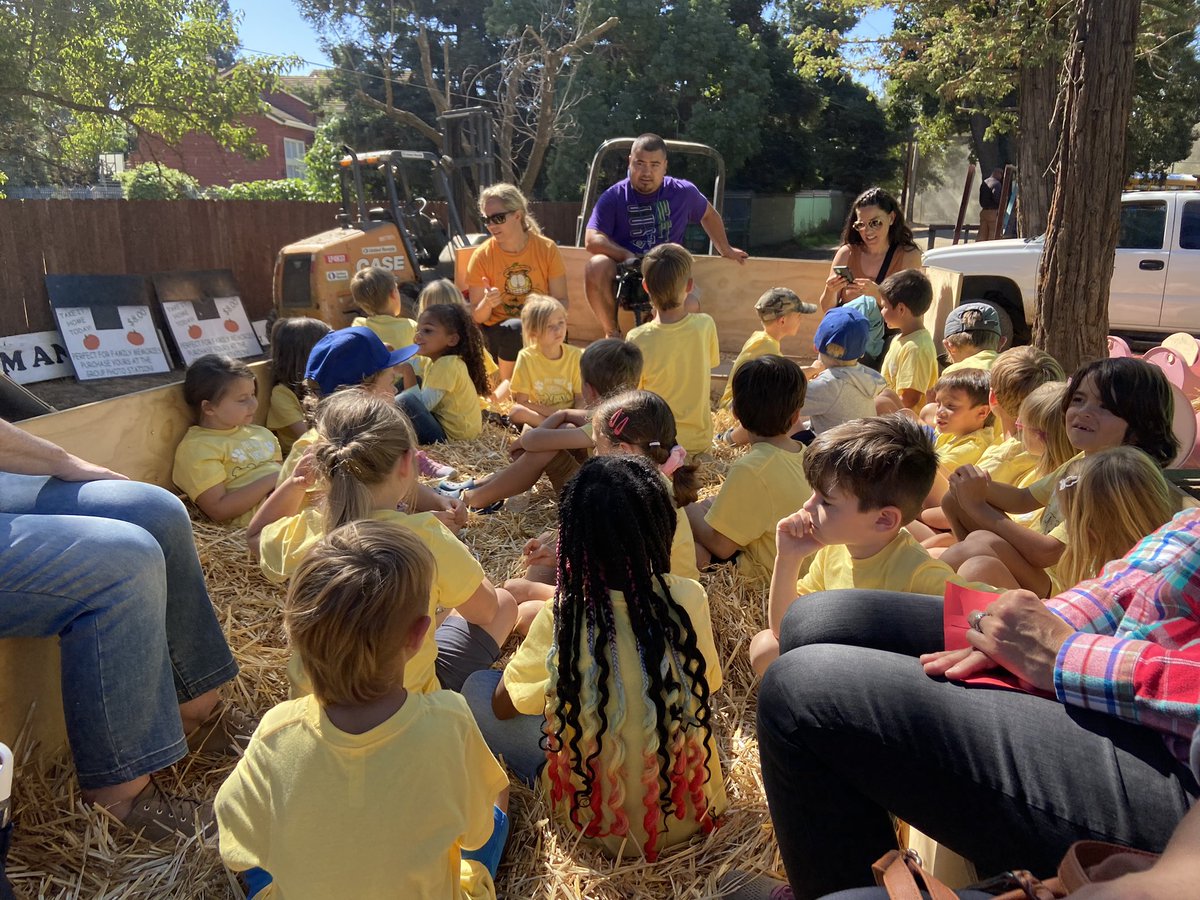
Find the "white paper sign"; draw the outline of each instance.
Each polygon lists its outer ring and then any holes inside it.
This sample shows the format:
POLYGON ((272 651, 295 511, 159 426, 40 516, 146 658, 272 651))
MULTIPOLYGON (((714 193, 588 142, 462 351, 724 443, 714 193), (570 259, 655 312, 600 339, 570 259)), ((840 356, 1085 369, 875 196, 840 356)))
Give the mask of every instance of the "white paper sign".
POLYGON ((55 307, 59 327, 79 379, 86 380, 170 371, 170 367, 161 345, 147 306, 118 306, 118 312, 123 328, 98 330, 90 307, 55 307))
POLYGON ((21 385, 75 375, 64 340, 57 330, 4 337, 0 337, 0 369, 4 374, 21 385))
POLYGON ((169 301, 161 304, 169 327, 186 365, 191 365, 196 359, 207 354, 215 354, 238 358, 260 355, 262 350, 239 297, 214 297, 218 315, 215 319, 198 320, 192 301, 169 301))

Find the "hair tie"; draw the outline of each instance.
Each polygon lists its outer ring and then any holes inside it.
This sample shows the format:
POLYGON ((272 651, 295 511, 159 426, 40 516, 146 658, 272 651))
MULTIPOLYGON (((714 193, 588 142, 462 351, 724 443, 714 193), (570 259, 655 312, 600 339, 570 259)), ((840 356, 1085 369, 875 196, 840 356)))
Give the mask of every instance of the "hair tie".
POLYGON ((620 437, 624 429, 629 424, 629 416, 624 412, 623 408, 618 408, 610 417, 607 424, 615 437, 620 437))
POLYGON ((657 441, 652 441, 647 445, 650 447, 661 447, 661 442, 657 441))
POLYGON ((686 450, 681 446, 676 444, 671 450, 667 460, 660 466, 660 470, 663 475, 670 477, 685 461, 687 454, 686 450))

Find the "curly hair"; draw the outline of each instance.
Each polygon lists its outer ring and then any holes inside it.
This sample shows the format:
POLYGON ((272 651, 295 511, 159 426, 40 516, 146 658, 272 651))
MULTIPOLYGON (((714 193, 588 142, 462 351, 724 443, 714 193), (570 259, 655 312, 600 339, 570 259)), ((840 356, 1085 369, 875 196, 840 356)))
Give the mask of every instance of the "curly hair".
POLYGON ((481 396, 486 396, 490 391, 483 355, 485 353, 482 335, 472 316, 468 306, 460 304, 434 304, 424 309, 420 314, 421 318, 430 318, 451 333, 456 333, 460 337, 457 345, 447 348, 446 353, 460 356, 466 365, 469 376, 476 391, 481 396))
POLYGON ((691 618, 672 596, 666 579, 676 513, 657 470, 646 459, 622 455, 590 458, 566 486, 561 499, 557 586, 554 600, 555 634, 548 661, 550 677, 546 705, 545 743, 553 806, 565 806, 570 822, 587 837, 624 836, 630 834, 622 769, 640 767, 646 840, 641 850, 653 861, 668 817, 687 815, 689 803, 704 830, 713 828, 706 792, 713 728, 706 666, 691 618), (640 759, 626 760, 627 748, 621 734, 628 715, 626 691, 640 690, 646 712, 641 728, 647 739, 640 759), (641 665, 641 672, 621 672, 617 649, 619 631, 632 637, 641 665), (614 605, 612 591, 624 593, 624 612, 614 605))

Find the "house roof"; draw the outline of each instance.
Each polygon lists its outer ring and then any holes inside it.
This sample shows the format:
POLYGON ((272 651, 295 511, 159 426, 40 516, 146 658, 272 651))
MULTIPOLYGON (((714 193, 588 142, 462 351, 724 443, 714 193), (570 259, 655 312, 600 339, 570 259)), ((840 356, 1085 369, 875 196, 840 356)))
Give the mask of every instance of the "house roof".
POLYGON ((311 133, 315 133, 316 127, 305 122, 273 105, 269 101, 264 100, 268 107, 266 115, 267 118, 286 126, 311 133))

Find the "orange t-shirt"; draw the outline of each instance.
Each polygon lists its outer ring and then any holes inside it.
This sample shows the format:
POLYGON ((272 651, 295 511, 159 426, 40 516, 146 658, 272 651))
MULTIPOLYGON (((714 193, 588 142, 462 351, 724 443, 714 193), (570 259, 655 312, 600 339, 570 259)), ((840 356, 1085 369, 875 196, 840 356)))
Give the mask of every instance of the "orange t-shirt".
POLYGON ((484 278, 503 293, 502 303, 493 310, 484 325, 494 325, 511 318, 519 318, 525 301, 530 293, 548 294, 550 280, 565 275, 565 268, 561 254, 555 242, 545 236, 530 234, 525 247, 518 253, 509 253, 501 249, 494 239, 489 239, 475 250, 467 265, 468 287, 483 287, 484 278))

